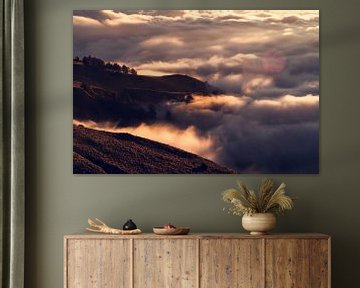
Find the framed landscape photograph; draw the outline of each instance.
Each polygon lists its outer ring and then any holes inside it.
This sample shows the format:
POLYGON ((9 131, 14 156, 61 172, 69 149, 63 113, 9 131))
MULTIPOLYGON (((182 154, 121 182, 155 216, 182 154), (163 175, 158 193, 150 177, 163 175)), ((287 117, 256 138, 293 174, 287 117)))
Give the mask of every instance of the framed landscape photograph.
POLYGON ((102 10, 76 10, 73 14, 73 174, 80 174, 259 174, 317 174, 319 170, 319 10, 102 10))

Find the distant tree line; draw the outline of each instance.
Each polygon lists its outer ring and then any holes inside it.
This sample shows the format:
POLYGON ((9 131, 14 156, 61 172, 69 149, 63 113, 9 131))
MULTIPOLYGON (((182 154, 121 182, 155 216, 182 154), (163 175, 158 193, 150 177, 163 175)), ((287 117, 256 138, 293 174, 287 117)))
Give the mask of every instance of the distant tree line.
POLYGON ((105 62, 104 60, 88 55, 90 56, 84 56, 81 60, 78 56, 74 57, 73 61, 79 63, 81 63, 86 66, 93 67, 98 69, 102 69, 107 70, 114 73, 127 74, 137 75, 137 71, 133 68, 129 67, 124 64, 122 65, 117 64, 119 63, 115 63, 105 62))

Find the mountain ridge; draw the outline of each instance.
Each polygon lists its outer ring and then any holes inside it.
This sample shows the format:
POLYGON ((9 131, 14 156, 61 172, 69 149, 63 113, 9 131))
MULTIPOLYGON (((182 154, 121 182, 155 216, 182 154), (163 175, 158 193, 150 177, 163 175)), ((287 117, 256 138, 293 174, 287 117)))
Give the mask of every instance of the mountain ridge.
POLYGON ((208 96, 215 95, 222 91, 206 83, 187 75, 177 74, 161 76, 148 76, 132 74, 115 73, 104 68, 100 68, 89 66, 77 62, 73 64, 73 115, 74 119, 82 121, 87 120, 98 122, 111 122, 116 123, 120 126, 134 126, 142 123, 151 124, 165 119, 160 119, 161 115, 166 115, 171 114, 166 103, 177 102, 189 103, 193 100, 192 94, 208 96))
MULTIPOLYGON (((137 75, 136 69, 132 73, 124 72, 130 69, 126 66, 121 70, 115 64, 103 65, 100 59, 89 57, 93 65, 85 65, 81 60, 73 63, 73 119, 79 121, 108 122, 119 127, 135 127, 144 123, 149 125, 174 120, 171 107, 180 103, 188 104, 194 99, 192 95, 201 95, 209 97, 223 91, 188 75, 177 74, 158 76, 137 75)), ((87 128, 81 125, 73 125, 73 168, 75 174, 208 174, 232 174, 234 171, 192 153, 159 142, 125 133, 117 133, 101 131, 87 128)))
POLYGON ((103 69, 84 65, 80 63, 73 63, 73 81, 78 81, 91 84, 95 86, 106 87, 110 90, 118 91, 124 88, 138 88, 154 90, 158 90, 172 92, 182 92, 199 93, 204 95, 217 94, 223 93, 224 92, 220 89, 200 80, 185 74, 174 74, 159 76, 154 76, 144 75, 115 73, 106 69, 103 69))
POLYGON ((161 143, 127 133, 117 133, 101 131, 86 128, 81 125, 73 125, 73 169, 75 174, 216 174, 232 174, 236 172, 192 153, 161 143))

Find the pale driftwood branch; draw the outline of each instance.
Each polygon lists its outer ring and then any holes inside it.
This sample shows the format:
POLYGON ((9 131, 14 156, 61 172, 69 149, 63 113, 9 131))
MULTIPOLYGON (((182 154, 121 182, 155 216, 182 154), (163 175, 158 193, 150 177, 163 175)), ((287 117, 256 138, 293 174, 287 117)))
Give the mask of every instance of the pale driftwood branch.
POLYGON ((110 227, 100 220, 96 218, 94 219, 97 221, 94 221, 90 218, 88 218, 88 224, 92 227, 90 228, 86 228, 87 231, 102 233, 108 234, 123 235, 133 235, 142 233, 143 232, 139 229, 131 230, 124 230, 112 228, 110 227))

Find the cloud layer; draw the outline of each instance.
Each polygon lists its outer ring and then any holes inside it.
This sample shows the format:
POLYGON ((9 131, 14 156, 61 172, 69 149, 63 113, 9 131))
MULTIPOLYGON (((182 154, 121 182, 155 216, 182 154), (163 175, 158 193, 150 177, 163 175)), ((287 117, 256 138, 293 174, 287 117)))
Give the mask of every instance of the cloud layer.
POLYGON ((182 130, 194 123, 200 138, 209 137, 214 148, 215 161, 243 173, 318 173, 318 143, 319 127, 318 123, 319 103, 319 96, 307 95, 303 97, 298 97, 291 95, 287 95, 274 99, 254 99, 246 96, 240 97, 223 95, 215 97, 196 97, 192 103, 186 104, 173 104, 171 122, 182 130))

